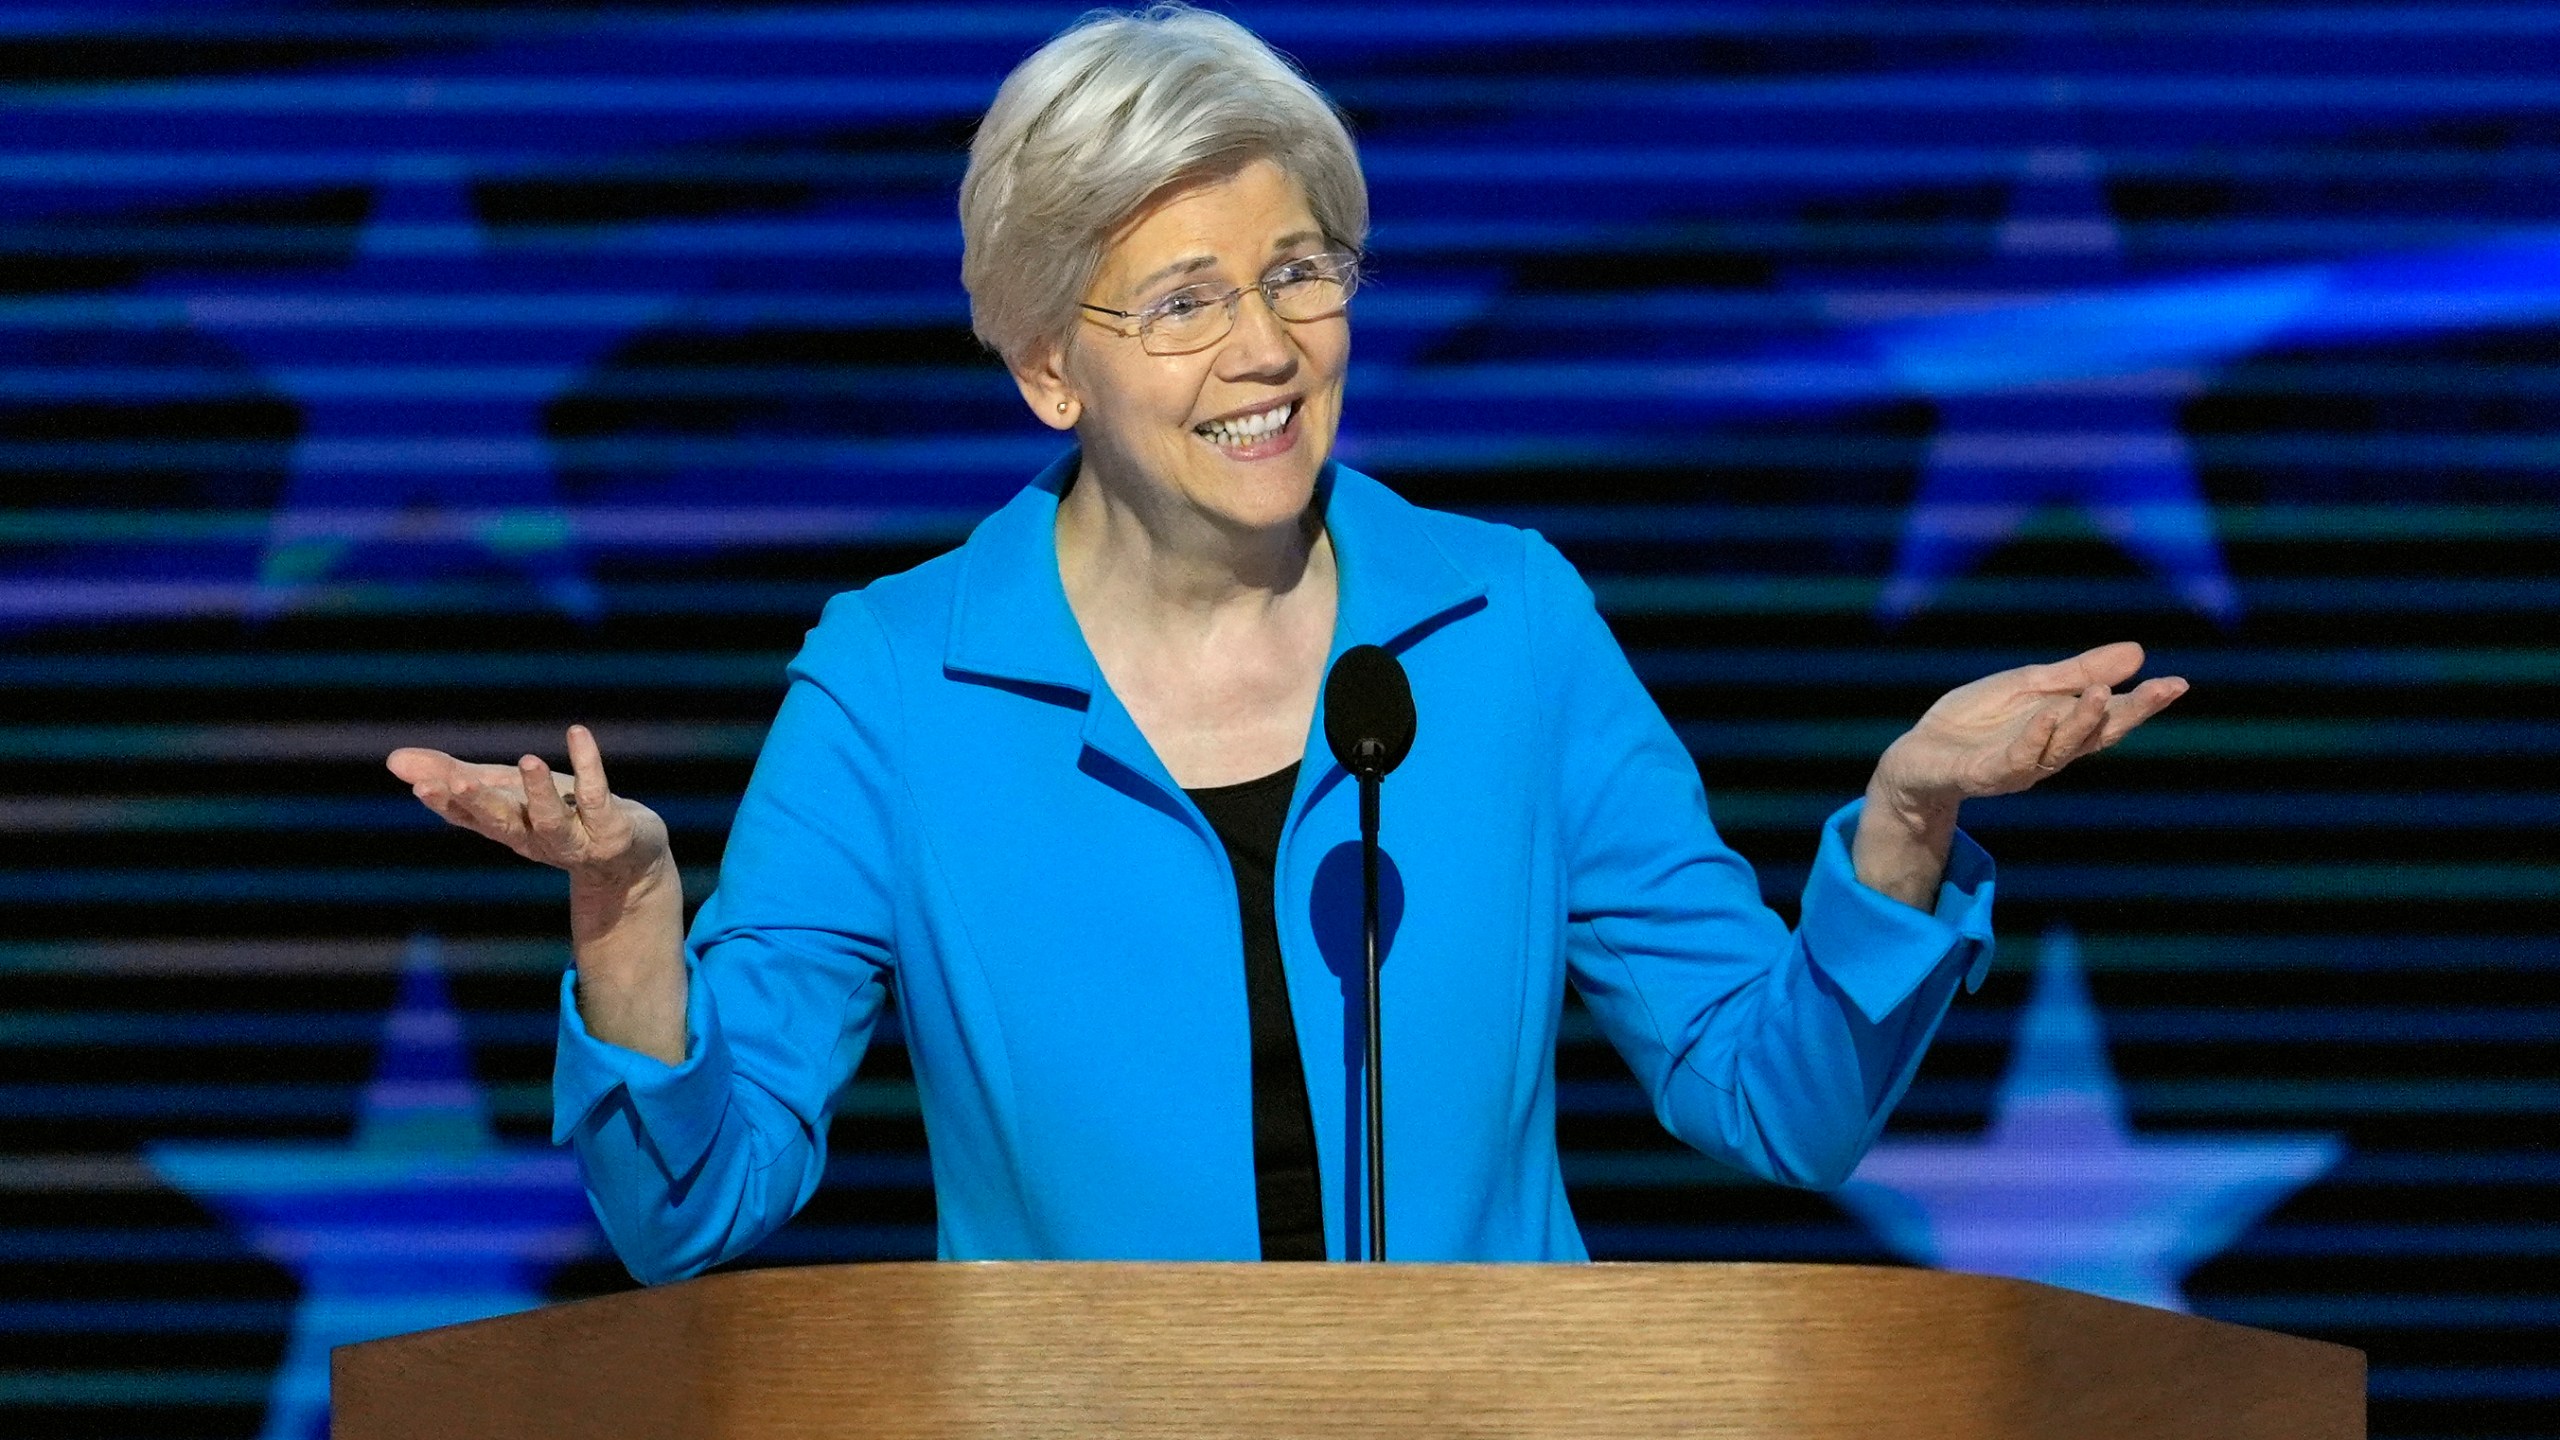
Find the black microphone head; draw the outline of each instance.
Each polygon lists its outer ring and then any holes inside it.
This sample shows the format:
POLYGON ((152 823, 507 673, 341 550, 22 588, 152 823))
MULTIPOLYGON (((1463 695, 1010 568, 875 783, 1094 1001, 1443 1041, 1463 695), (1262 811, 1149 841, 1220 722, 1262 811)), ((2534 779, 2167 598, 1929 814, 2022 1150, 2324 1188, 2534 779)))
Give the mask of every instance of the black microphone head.
POLYGON ((1381 777, 1395 769, 1409 753, 1416 734, 1416 714, 1407 675, 1395 656, 1375 645, 1359 645, 1348 650, 1334 663, 1324 689, 1325 735, 1338 762, 1353 774, 1381 777))

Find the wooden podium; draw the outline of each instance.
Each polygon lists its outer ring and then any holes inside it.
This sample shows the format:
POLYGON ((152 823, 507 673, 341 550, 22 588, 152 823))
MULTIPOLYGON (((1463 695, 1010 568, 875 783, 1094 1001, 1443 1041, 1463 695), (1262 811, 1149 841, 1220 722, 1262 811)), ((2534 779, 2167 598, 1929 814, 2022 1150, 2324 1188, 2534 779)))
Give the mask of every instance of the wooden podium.
POLYGON ((731 1274, 342 1348, 333 1357, 337 1440, 673 1440, 677 1437, 1149 1437, 1526 1436, 2132 1440, 2347 1440, 2365 1435, 2362 1352, 2010 1280, 1905 1269, 1763 1264, 1391 1265, 920 1263, 785 1269, 731 1274))

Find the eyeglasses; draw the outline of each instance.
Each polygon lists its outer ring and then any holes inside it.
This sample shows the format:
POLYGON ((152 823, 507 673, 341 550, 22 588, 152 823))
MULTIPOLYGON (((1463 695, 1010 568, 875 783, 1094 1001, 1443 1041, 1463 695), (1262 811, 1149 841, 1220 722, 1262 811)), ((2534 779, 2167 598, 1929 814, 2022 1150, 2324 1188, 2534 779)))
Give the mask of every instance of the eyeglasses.
POLYGON ((1081 308, 1135 324, 1134 332, 1146 353, 1160 355, 1186 354, 1218 343, 1232 331, 1242 294, 1257 289, 1274 315, 1285 322, 1302 323, 1341 315, 1358 286, 1361 257, 1350 252, 1327 252, 1291 260, 1274 267, 1249 286, 1223 290, 1209 283, 1179 289, 1134 312, 1085 303, 1081 308))

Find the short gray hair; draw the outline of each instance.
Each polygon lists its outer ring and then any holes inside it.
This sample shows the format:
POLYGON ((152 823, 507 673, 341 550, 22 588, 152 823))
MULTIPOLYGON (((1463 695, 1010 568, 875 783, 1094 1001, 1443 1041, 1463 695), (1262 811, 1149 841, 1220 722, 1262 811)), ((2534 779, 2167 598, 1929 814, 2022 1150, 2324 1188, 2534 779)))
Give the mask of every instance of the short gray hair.
POLYGON ((1358 250, 1368 235, 1368 195, 1353 142, 1334 105, 1289 63, 1238 22, 1185 4, 1167 2, 1138 13, 1094 11, 1041 47, 1008 75, 976 132, 959 200, 964 243, 962 270, 976 336, 1011 363, 1066 335, 1109 236, 1169 183, 1227 174, 1256 158, 1269 158, 1299 183, 1329 244, 1358 250))

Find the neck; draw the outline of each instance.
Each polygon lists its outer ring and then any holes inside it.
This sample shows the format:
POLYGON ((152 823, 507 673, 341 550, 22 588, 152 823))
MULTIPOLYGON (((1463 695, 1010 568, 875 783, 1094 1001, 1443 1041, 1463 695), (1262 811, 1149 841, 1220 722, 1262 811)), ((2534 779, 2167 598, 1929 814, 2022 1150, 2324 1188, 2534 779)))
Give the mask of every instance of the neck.
POLYGON ((1077 608, 1148 614, 1170 621, 1181 616, 1207 617, 1242 607, 1274 605, 1296 591, 1321 564, 1322 525, 1315 506, 1286 524, 1249 528, 1228 523, 1176 498, 1155 497, 1143 487, 1116 485, 1088 456, 1059 505, 1056 535, 1061 578, 1077 608))

